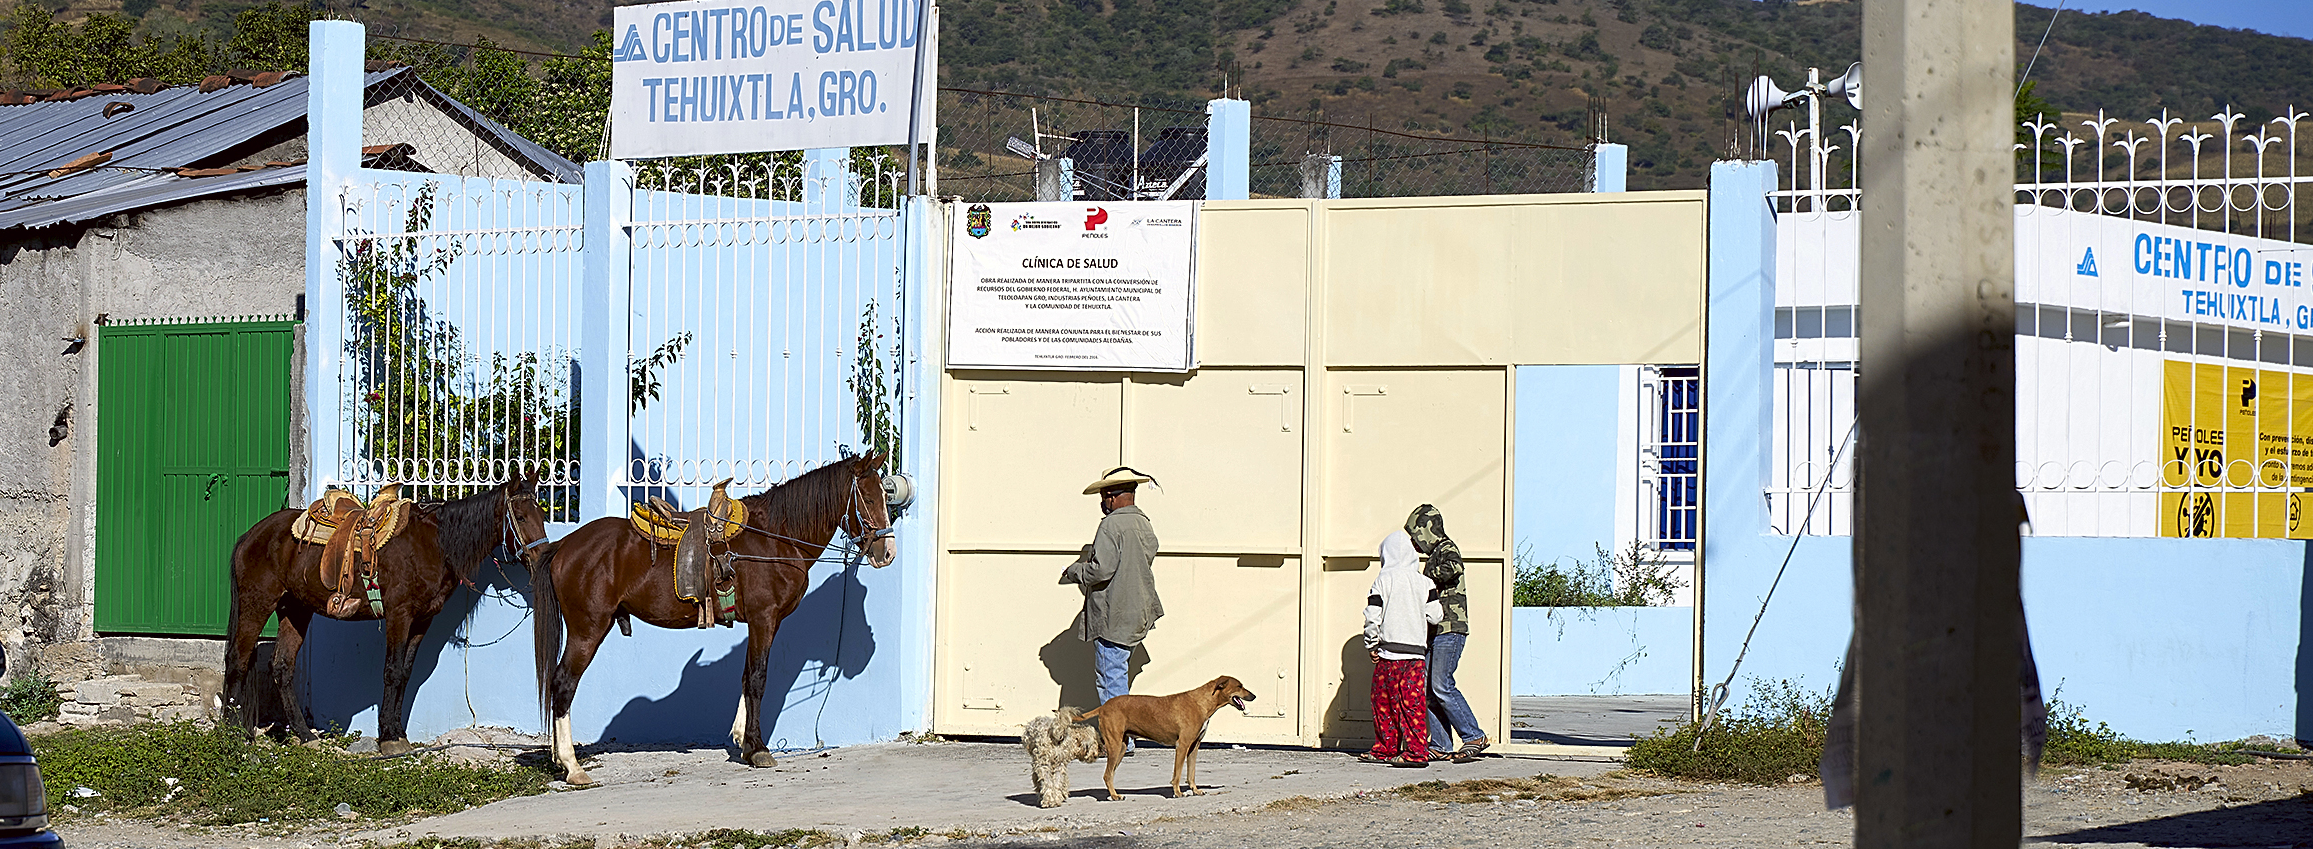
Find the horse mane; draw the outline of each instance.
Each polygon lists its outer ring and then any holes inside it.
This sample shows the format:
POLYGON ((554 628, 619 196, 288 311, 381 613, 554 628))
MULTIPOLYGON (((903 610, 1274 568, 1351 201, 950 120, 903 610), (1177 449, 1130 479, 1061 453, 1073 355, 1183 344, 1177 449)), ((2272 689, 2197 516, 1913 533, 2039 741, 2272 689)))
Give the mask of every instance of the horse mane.
POLYGON ((740 498, 752 516, 762 516, 761 527, 776 534, 806 538, 823 526, 831 535, 851 497, 847 489, 856 478, 852 470, 853 459, 845 458, 828 463, 766 490, 740 498))
POLYGON ((437 530, 437 544, 442 553, 445 567, 458 574, 465 574, 477 565, 479 560, 500 542, 503 530, 500 508, 503 485, 493 486, 469 496, 430 506, 437 530))

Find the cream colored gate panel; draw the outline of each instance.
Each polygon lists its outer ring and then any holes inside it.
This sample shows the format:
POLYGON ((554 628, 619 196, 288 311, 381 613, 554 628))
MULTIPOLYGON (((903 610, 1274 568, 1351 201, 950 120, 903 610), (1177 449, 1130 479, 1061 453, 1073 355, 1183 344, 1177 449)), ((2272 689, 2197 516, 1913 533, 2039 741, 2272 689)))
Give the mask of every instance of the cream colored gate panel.
POLYGON ((1326 364, 1333 365, 1476 365, 1509 363, 1512 318, 1510 288, 1513 276, 1508 245, 1520 237, 1511 223, 1516 220, 1511 207, 1363 208, 1344 201, 1327 212, 1326 364))
MULTIPOLYGON (((953 554, 943 574, 934 728, 942 733, 1016 735, 1027 720, 1064 704, 1088 709, 1098 704, 1091 646, 1075 636, 1071 626, 1083 602, 1080 588, 1057 581, 1074 554, 953 554)), ((1277 565, 1249 565, 1234 557, 1162 556, 1155 563, 1158 591, 1167 612, 1133 656, 1135 694, 1161 695, 1190 689, 1220 675, 1235 675, 1259 696, 1242 715, 1230 708, 1214 719, 1209 739, 1221 742, 1289 743, 1298 741, 1292 695, 1297 689, 1297 576, 1292 559, 1277 565)), ((1165 533, 1165 517, 1152 515, 1159 534, 1165 533)), ((1086 522, 1084 532, 1088 539, 1096 523, 1086 522)))
POLYGON ((1512 358, 1518 364, 1696 363, 1701 362, 1705 256, 1705 209, 1701 192, 1657 192, 1586 203, 1558 203, 1521 207, 1511 217, 1522 237, 1507 242, 1517 274, 1510 287, 1510 311, 1517 317, 1512 358), (1641 248, 1629 234, 1645 234, 1641 248))
POLYGON ((1325 555, 1371 556, 1385 535, 1401 527, 1408 513, 1421 503, 1433 503, 1443 512, 1448 530, 1466 553, 1477 556, 1504 550, 1506 383, 1504 370, 1336 370, 1327 371, 1324 397, 1324 527, 1319 538, 1325 555))
MULTIPOLYGON (((1225 706, 1213 719, 1207 739, 1219 742, 1266 743, 1298 743, 1298 573, 1298 559, 1168 555, 1159 557, 1154 566, 1166 613, 1144 643, 1149 662, 1132 681, 1132 693, 1163 696, 1200 686, 1221 675, 1235 676, 1258 697, 1241 713, 1225 706)), ((1156 517, 1159 536, 1168 533, 1168 519, 1156 517)))
MULTIPOLYGON (((1057 582, 1061 571, 1076 558, 1074 554, 950 554, 942 576, 934 728, 944 733, 1017 735, 1028 718, 1066 703, 1088 708, 1098 703, 1093 681, 1091 648, 1069 631, 1083 600, 1078 587, 1057 582)), ((1088 540, 1094 523, 1087 523, 1083 530, 1088 540)))
POLYGON ((1020 373, 960 372, 949 381, 945 407, 945 478, 951 488, 942 504, 946 550, 1064 547, 1071 551, 1089 540, 1100 515, 1095 498, 1081 494, 1083 487, 1119 462, 1119 381, 1112 377, 1088 379, 1083 374, 1048 377, 1020 373))
POLYGON ((1139 503, 1154 517, 1161 516, 1157 529, 1165 551, 1267 556, 1272 565, 1279 555, 1298 552, 1300 522, 1302 377, 1297 369, 1207 369, 1190 376, 1153 384, 1140 375, 1127 388, 1124 454, 1131 465, 1157 477, 1162 486, 1142 486, 1139 503))
POLYGON ((1250 365, 1298 365, 1303 359, 1303 337, 1308 274, 1309 201, 1209 202, 1202 207, 1198 230, 1199 253, 1197 289, 1197 358, 1203 366, 1250 365))

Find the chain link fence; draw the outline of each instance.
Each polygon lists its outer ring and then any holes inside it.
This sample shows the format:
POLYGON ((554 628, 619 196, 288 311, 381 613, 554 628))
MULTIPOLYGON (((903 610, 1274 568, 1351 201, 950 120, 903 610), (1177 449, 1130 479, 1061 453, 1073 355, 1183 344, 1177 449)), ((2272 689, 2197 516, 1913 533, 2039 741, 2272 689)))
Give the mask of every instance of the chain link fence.
MULTIPOLYGON (((940 192, 975 201, 1037 200, 1037 160, 1067 157, 1073 166, 1071 191, 1076 197, 1099 199, 1202 199, 1207 117, 1202 106, 1130 105, 1050 96, 945 88, 938 96, 940 192)), ((1256 198, 1321 196, 1370 197, 1582 192, 1591 186, 1592 152, 1587 148, 1511 138, 1462 138, 1421 134, 1286 115, 1255 114, 1251 125, 1249 191, 1256 198)))

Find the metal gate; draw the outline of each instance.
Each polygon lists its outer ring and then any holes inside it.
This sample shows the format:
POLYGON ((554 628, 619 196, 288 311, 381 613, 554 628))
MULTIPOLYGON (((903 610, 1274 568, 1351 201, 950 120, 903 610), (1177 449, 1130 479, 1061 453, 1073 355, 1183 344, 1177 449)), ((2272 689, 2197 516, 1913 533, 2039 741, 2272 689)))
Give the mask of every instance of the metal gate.
POLYGON ((99 464, 94 627, 100 632, 222 635, 230 606, 229 553, 242 532, 284 505, 289 477, 291 370, 295 321, 257 321, 107 325, 100 330, 99 405, 103 415, 99 464))
POLYGON ((897 162, 864 149, 663 160, 633 165, 624 340, 626 347, 626 456, 615 479, 631 496, 646 492, 679 501, 687 489, 729 480, 740 489, 770 486, 848 454, 897 450, 901 407, 903 217, 899 202, 904 176, 897 162))

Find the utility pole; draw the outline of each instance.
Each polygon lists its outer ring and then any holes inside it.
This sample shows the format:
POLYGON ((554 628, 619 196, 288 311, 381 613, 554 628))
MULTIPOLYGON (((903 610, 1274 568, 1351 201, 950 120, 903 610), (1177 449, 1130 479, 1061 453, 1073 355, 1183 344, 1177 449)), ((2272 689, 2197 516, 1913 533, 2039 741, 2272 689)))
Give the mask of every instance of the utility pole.
POLYGON ((2007 0, 1865 0, 1863 49, 1873 83, 1865 99, 1862 182, 1859 522, 1854 537, 1857 609, 1857 847, 2016 847, 2020 841, 2019 542, 2014 470, 2013 7, 2007 0))

